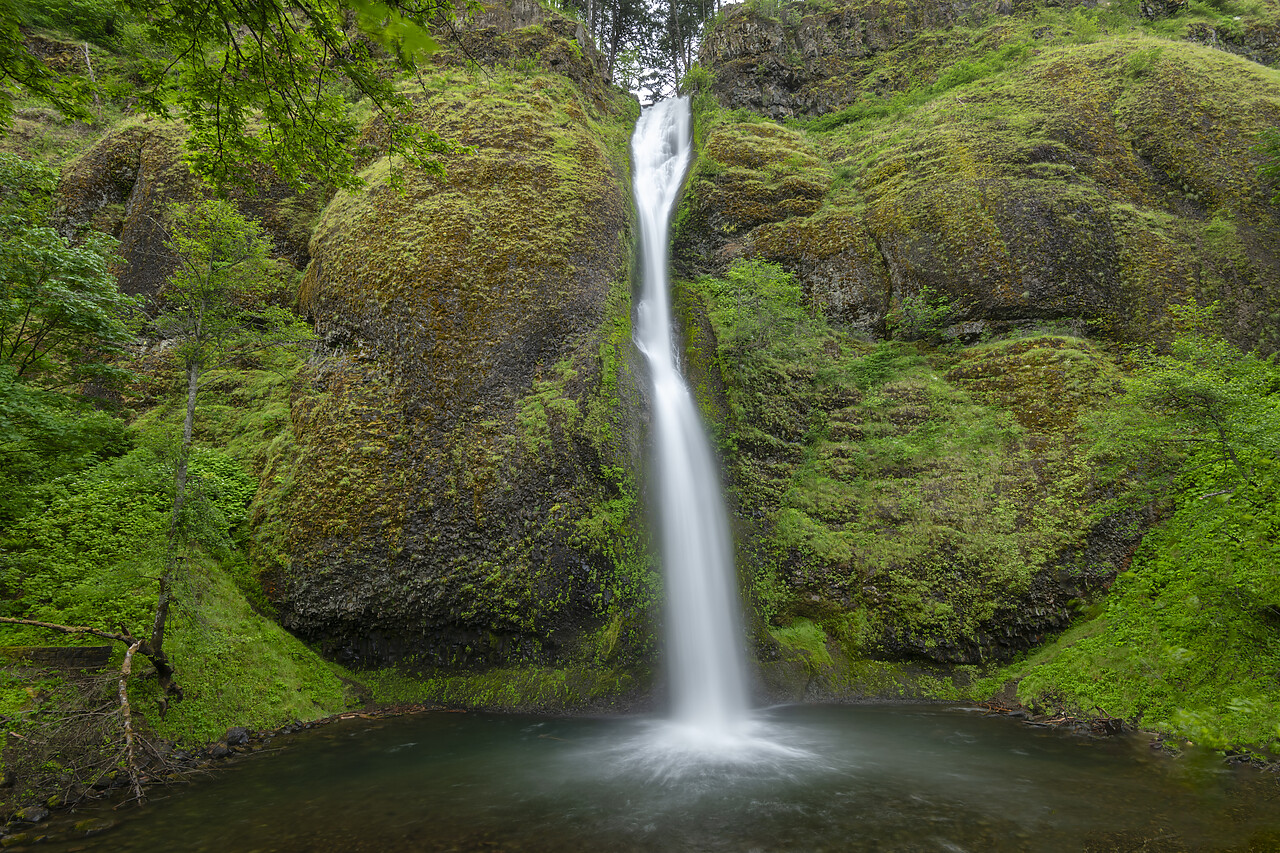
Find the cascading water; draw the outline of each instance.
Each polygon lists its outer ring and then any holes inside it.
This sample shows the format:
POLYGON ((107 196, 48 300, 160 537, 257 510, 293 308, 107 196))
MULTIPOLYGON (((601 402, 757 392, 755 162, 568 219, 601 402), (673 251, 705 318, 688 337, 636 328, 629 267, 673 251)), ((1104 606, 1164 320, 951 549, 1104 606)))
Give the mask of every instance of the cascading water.
POLYGON ((692 395, 679 371, 672 335, 667 278, 669 222, 691 155, 689 102, 683 98, 663 101, 643 111, 632 139, 634 194, 641 226, 642 296, 637 312, 636 343, 649 362, 652 383, 653 465, 658 502, 657 511, 667 594, 666 630, 673 720, 697 741, 721 742, 736 735, 746 722, 748 706, 732 549, 717 471, 692 395))

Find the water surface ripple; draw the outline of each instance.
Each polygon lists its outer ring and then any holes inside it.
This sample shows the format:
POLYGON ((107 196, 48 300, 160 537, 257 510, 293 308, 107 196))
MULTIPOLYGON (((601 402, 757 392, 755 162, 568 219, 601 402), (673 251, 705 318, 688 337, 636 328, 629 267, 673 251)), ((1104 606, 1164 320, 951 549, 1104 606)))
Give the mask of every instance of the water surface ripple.
POLYGON ((799 706, 757 714, 758 752, 737 750, 694 763, 681 743, 667 756, 652 731, 663 722, 635 718, 587 719, 436 713, 376 721, 345 721, 290 737, 290 748, 248 760, 196 785, 172 789, 144 810, 98 810, 122 821, 114 831, 71 844, 41 845, 42 850, 131 851, 279 851, 762 851, 1211 851, 1280 850, 1280 791, 1274 776, 1227 767, 1211 755, 1170 760, 1138 740, 1092 741, 943 706, 799 706))

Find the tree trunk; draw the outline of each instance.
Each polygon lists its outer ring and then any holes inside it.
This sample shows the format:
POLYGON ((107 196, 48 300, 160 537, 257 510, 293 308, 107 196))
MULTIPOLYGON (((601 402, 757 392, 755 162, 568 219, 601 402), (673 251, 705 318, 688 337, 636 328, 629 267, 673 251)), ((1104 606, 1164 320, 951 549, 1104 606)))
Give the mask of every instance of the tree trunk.
POLYGON ((678 94, 679 84, 682 74, 682 63, 681 59, 683 38, 680 25, 678 0, 669 0, 668 8, 669 16, 668 24, 671 42, 673 81, 672 93, 678 94))
POLYGON ((168 697, 175 693, 179 699, 182 693, 172 684, 173 671, 163 650, 163 645, 175 574, 185 555, 181 518, 185 503, 185 491, 198 391, 200 365, 191 362, 187 367, 188 390, 182 442, 175 465, 173 505, 165 565, 159 581, 159 591, 152 633, 146 654, 156 665, 162 690, 161 709, 162 716, 167 707, 168 697))

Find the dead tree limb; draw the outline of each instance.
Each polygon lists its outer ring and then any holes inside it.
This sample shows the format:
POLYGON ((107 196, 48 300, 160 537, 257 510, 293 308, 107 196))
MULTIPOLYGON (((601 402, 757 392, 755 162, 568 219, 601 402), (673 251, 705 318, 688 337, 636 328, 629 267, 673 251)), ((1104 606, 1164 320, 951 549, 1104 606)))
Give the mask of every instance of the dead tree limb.
POLYGON ((126 633, 118 633, 105 631, 86 626, 71 626, 29 619, 0 616, 0 623, 23 625, 43 628, 73 635, 90 635, 121 642, 128 646, 136 642, 135 638, 126 633))
POLYGON ((180 699, 181 691, 172 681, 174 670, 163 652, 156 653, 147 639, 136 638, 124 628, 118 633, 85 626, 66 625, 38 620, 0 616, 0 624, 12 624, 36 627, 71 635, 94 636, 123 643, 126 648, 118 679, 118 697, 124 740, 125 763, 131 787, 136 798, 141 802, 144 798, 135 744, 135 735, 128 693, 128 683, 131 676, 134 655, 140 653, 154 665, 164 691, 161 706, 162 714, 170 693, 175 693, 180 699))
POLYGON ((135 756, 134 736, 127 688, 134 654, 143 643, 138 639, 126 650, 119 677, 118 691, 125 742, 125 750, 126 766, 133 792, 138 801, 144 801, 144 794, 140 780, 140 775, 135 756))
POLYGON ((182 690, 173 681, 175 671, 166 654, 146 639, 140 641, 125 629, 120 632, 106 631, 86 626, 73 626, 15 617, 0 617, 0 624, 13 624, 37 627, 72 635, 88 635, 116 641, 128 647, 138 644, 137 651, 149 660, 155 668, 162 690, 162 695, 160 701, 161 715, 166 711, 171 695, 176 702, 182 698, 182 690))

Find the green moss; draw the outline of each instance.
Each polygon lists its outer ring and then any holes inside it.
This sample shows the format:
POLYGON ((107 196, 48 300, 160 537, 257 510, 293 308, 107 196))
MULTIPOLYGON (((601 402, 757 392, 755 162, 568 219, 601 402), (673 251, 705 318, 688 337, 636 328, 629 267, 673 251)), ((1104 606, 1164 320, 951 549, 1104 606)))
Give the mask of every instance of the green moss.
POLYGON ((795 619, 786 627, 770 628, 769 633, 783 648, 801 652, 805 657, 812 668, 832 666, 833 662, 830 654, 826 647, 827 638, 821 627, 807 619, 795 619))
POLYGON ((185 578, 166 648, 178 671, 177 679, 184 692, 183 701, 171 705, 163 720, 154 716, 155 703, 143 701, 140 705, 158 734, 190 744, 218 739, 232 726, 271 730, 295 720, 309 720, 337 713, 350 707, 353 702, 338 671, 284 629, 254 611, 227 570, 212 560, 195 561, 185 578))
POLYGON ((509 711, 558 711, 608 705, 636 691, 639 684, 634 673, 584 667, 555 668, 525 667, 521 668, 498 668, 476 674, 412 674, 402 669, 386 669, 361 674, 361 678, 370 688, 376 701, 393 703, 398 702, 431 703, 459 707, 509 711))
POLYGON ((732 465, 733 497, 743 516, 762 518, 759 545, 744 555, 758 609, 776 626, 813 624, 840 638, 852 656, 906 654, 948 662, 982 656, 1004 629, 998 623, 1028 591, 1034 578, 1084 541, 1097 502, 1095 483, 1078 448, 1076 414, 1113 391, 1116 370, 1109 357, 1083 340, 1049 336, 1002 340, 950 354, 892 341, 873 348, 851 339, 803 304, 789 276, 771 265, 739 265, 723 280, 703 279, 688 285, 704 298, 717 347, 714 353, 729 410, 720 441, 732 465))
MULTIPOLYGON (((254 482, 227 457, 198 447, 191 466, 191 488, 208 500, 192 501, 196 511, 205 506, 208 515, 197 524, 192 556, 179 574, 166 646, 185 696, 162 721, 154 716, 153 682, 135 678, 136 706, 147 714, 156 733, 189 743, 214 739, 236 724, 262 729, 333 713, 347 706, 341 680, 313 651, 253 609, 241 588, 258 589, 244 558, 227 537, 242 523, 254 482)), ((10 588, 24 593, 9 605, 18 614, 64 624, 86 624, 114 632, 122 626, 138 635, 150 629, 156 597, 155 578, 165 551, 169 499, 165 492, 171 473, 149 450, 140 450, 55 485, 42 512, 11 533, 8 545, 14 555, 7 580, 10 588), (63 544, 56 548, 50 534, 63 544)), ((35 629, 5 627, 5 641, 46 644, 73 641, 35 629)))
MULTIPOLYGON (((1274 463, 1260 466, 1257 482, 1237 490, 1230 498, 1200 496, 1213 475, 1209 466, 1189 466, 1174 513, 1144 539, 1129 570, 1118 578, 1109 596, 1088 620, 1074 626, 1055 641, 998 674, 993 681, 1017 680, 1017 699, 1040 710, 1089 716, 1101 713, 1218 748, 1249 744, 1274 752, 1280 749, 1280 697, 1273 675, 1280 666, 1280 650, 1276 642, 1275 601, 1280 600, 1274 580, 1277 478, 1274 463)), ((994 692, 990 681, 975 688, 979 694, 994 692)))
MULTIPOLYGON (((1240 345, 1280 346, 1267 316, 1277 312, 1275 289, 1264 286, 1271 269, 1270 236, 1280 224, 1257 174, 1262 154, 1250 148, 1257 133, 1280 122, 1277 72, 1226 53, 1141 33, 1146 24, 1133 8, 1104 10, 1032 9, 981 19, 990 10, 974 9, 979 21, 921 33, 937 21, 886 33, 890 45, 868 57, 854 49, 825 67, 798 101, 825 115, 790 126, 786 146, 818 161, 804 172, 824 187, 821 194, 800 193, 794 210, 773 174, 788 158, 766 138, 756 159, 734 156, 761 133, 734 113, 704 105, 698 116, 704 151, 677 224, 677 250, 686 269, 721 271, 737 257, 776 260, 802 276, 807 293, 832 319, 881 333, 886 311, 924 286, 948 297, 966 318, 1005 327, 1069 318, 1077 328, 1120 340, 1163 338, 1169 330, 1163 306, 1190 298, 1233 304, 1232 337, 1240 345)), ((717 79, 740 75, 730 62, 717 79)))

